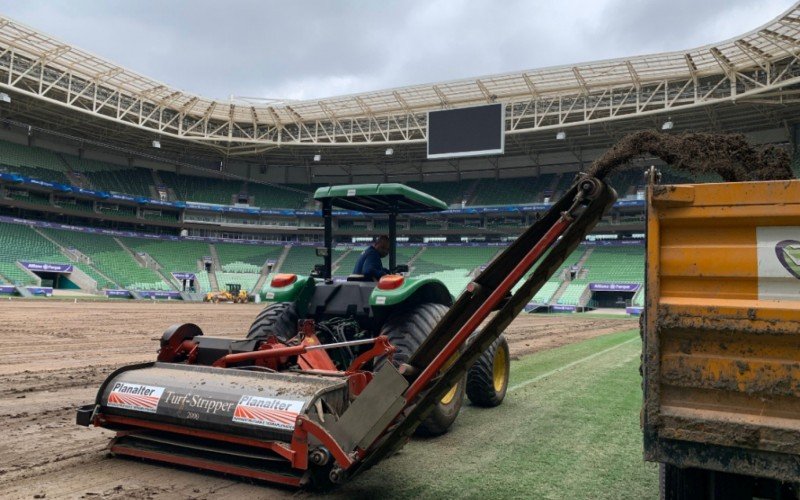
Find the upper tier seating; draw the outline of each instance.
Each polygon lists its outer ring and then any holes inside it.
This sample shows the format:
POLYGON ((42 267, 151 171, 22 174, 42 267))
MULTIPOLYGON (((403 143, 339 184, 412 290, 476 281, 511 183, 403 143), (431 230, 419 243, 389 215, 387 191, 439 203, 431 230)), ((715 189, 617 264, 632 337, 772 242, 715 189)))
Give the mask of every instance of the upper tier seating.
POLYGON ((229 205, 233 203, 233 196, 242 192, 242 181, 196 176, 183 174, 179 175, 174 172, 166 171, 159 171, 159 176, 165 184, 173 189, 180 200, 229 205))
POLYGON ((470 204, 478 206, 487 205, 510 205, 542 202, 545 190, 554 180, 554 174, 547 174, 539 177, 525 178, 495 179, 482 179, 479 184, 474 197, 470 204))
POLYGON ((67 168, 54 152, 45 149, 23 145, 5 141, 0 141, 0 171, 6 171, 12 173, 17 173, 42 180, 68 184, 69 182, 65 174, 67 168))
POLYGON ((254 197, 253 206, 257 206, 263 208, 280 208, 299 209, 304 207, 310 203, 313 198, 314 186, 288 185, 288 189, 284 189, 280 187, 249 182, 245 188, 248 195, 254 197))

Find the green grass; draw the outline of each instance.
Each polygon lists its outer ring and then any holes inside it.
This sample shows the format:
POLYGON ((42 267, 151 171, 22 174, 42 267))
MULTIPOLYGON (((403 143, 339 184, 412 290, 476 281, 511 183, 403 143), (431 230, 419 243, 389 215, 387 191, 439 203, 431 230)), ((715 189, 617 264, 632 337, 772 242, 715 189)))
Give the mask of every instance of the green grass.
POLYGON ((658 498, 657 466, 643 462, 639 414, 641 395, 638 368, 641 345, 635 329, 534 354, 513 362, 510 391, 503 405, 492 410, 465 405, 451 432, 436 439, 415 439, 400 452, 344 486, 339 493, 346 497, 445 498, 658 498))

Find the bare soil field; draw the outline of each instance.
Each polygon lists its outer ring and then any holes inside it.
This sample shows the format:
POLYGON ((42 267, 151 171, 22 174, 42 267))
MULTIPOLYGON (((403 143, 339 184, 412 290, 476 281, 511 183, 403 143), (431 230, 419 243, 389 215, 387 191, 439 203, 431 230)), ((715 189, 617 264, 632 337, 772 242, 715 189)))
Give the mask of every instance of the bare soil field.
MULTIPOLYGON (((122 365, 154 360, 160 335, 170 324, 188 322, 197 323, 208 335, 242 337, 261 306, 253 305, 107 302, 31 301, 0 301, 0 430, 0 498, 208 498, 219 495, 275 498, 294 495, 294 491, 237 481, 229 478, 128 460, 110 458, 104 450, 112 432, 80 427, 74 424, 75 406, 93 401, 98 386, 111 371, 122 365)), ((613 332, 634 328, 636 323, 623 317, 616 319, 576 315, 570 316, 522 315, 507 330, 512 356, 516 357, 613 332)))

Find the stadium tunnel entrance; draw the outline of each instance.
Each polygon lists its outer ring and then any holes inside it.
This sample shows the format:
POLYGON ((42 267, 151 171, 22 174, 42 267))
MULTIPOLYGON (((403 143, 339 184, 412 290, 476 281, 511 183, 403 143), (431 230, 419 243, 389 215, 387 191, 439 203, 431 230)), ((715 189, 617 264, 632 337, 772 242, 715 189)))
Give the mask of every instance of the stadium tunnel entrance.
POLYGON ((70 279, 70 275, 65 273, 45 272, 38 272, 34 271, 34 274, 40 278, 40 286, 52 288, 55 290, 82 290, 82 288, 70 279))
POLYGON ((95 293, 100 285, 88 275, 72 264, 19 261, 18 265, 34 279, 38 287, 45 289, 80 291, 91 293, 95 293))
POLYGON ((586 307, 593 308, 603 308, 624 309, 631 304, 636 293, 642 285, 630 283, 591 283, 589 287, 591 295, 586 307))

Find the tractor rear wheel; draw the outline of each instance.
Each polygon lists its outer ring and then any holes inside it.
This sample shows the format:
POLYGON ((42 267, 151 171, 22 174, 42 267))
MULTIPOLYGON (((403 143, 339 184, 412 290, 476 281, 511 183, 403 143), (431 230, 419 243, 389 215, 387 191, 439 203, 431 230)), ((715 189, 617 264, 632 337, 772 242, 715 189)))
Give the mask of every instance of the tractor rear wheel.
MULTIPOLYGON (((397 366, 406 362, 428 336, 434 327, 447 312, 448 307, 440 304, 432 303, 423 303, 408 309, 399 310, 392 314, 381 329, 381 335, 387 336, 390 343, 397 349, 393 356, 393 363, 397 366)), ((417 429, 417 434, 432 436, 444 434, 454 422, 463 404, 465 381, 465 376, 446 393, 417 429)), ((377 369, 385 362, 386 358, 377 360, 377 369)))
POLYGON ((484 407, 495 407, 502 403, 508 388, 510 365, 510 357, 508 343, 502 334, 479 357, 468 371, 466 386, 466 394, 474 405, 484 407))
POLYGON ((248 331, 247 338, 250 339, 260 338, 265 339, 273 334, 279 341, 285 341, 294 337, 297 333, 297 328, 298 316, 296 306, 293 302, 280 303, 280 302, 271 304, 265 307, 258 315, 248 331))

